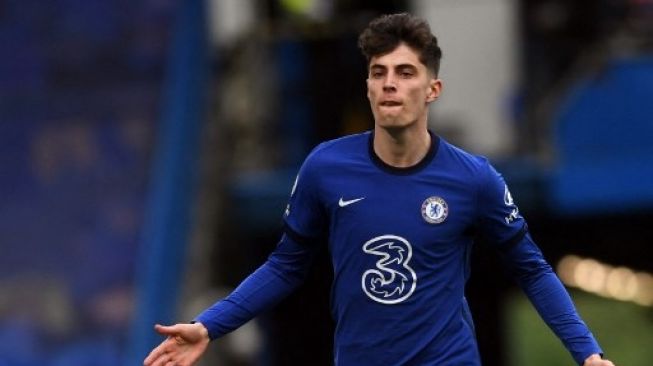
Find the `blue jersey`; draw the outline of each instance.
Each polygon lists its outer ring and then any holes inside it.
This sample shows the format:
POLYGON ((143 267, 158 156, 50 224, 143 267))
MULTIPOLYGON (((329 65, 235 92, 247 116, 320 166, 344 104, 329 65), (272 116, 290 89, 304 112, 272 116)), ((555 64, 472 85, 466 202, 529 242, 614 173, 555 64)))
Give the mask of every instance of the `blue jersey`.
POLYGON ((286 234, 266 264, 249 278, 229 297, 197 317, 209 330, 211 336, 216 337, 234 328, 277 300, 293 288, 304 272, 318 238, 326 236, 333 265, 332 314, 336 321, 334 363, 340 366, 391 365, 480 365, 473 325, 464 294, 465 284, 469 275, 469 257, 475 238, 480 235, 502 253, 545 320, 563 340, 577 361, 600 351, 592 336, 577 315, 566 293, 527 233, 527 227, 503 179, 485 159, 462 151, 433 134, 429 153, 417 165, 407 168, 391 167, 379 159, 373 151, 372 131, 323 143, 314 150, 305 161, 296 180, 285 215, 286 234))

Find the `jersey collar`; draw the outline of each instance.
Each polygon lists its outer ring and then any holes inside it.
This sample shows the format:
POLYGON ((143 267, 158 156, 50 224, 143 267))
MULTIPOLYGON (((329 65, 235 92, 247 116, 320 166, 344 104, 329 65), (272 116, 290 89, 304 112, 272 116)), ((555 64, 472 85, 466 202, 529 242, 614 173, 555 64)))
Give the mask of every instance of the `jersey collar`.
POLYGON ((383 171, 397 175, 408 175, 417 173, 426 167, 433 159, 436 155, 440 144, 440 138, 429 129, 428 132, 431 138, 431 143, 428 151, 424 158, 414 165, 409 167, 395 167, 388 164, 381 160, 375 152, 373 146, 374 133, 373 129, 369 135, 368 144, 368 151, 372 162, 383 171))

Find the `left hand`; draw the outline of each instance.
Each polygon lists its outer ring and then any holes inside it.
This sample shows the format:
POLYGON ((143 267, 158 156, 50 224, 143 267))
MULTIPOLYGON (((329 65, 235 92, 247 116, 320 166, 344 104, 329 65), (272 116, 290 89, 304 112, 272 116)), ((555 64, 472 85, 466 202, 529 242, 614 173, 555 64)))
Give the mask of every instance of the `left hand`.
POLYGON ((583 366, 615 366, 613 362, 606 360, 602 359, 600 355, 598 354, 594 354, 590 356, 584 361, 584 362, 583 366))

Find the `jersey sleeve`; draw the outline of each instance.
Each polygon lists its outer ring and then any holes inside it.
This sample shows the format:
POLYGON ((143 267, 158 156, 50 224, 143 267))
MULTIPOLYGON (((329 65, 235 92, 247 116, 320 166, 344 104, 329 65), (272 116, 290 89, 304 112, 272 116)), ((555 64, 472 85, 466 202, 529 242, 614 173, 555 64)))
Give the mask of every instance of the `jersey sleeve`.
POLYGON ((299 243, 309 244, 324 233, 326 225, 326 212, 324 207, 320 198, 320 170, 318 152, 319 154, 319 145, 307 158, 301 168, 296 178, 284 215, 285 233, 290 236, 299 243))
POLYGON ((530 234, 526 234, 519 242, 505 250, 500 251, 501 258, 509 272, 525 293, 543 320, 562 342, 578 364, 582 365, 585 359, 593 354, 604 354, 592 333, 577 312, 570 296, 543 256, 541 251, 531 238, 530 234))
POLYGON ((486 241, 500 248, 506 248, 518 242, 523 238, 527 231, 526 223, 513 199, 507 184, 501 175, 486 160, 479 181, 478 203, 480 216, 478 220, 481 234, 486 241))
POLYGON ((291 191, 291 195, 284 214, 285 232, 276 248, 265 263, 249 276, 226 298, 217 302, 196 317, 195 321, 201 322, 208 330, 211 339, 217 338, 237 328, 254 317, 262 311, 270 308, 303 282, 314 257, 316 246, 311 244, 319 237, 324 229, 325 214, 319 197, 319 168, 317 164, 316 152, 319 146, 309 155, 300 169, 291 191))
POLYGON ((485 240, 497 249, 507 269, 528 297, 542 318, 563 343, 577 363, 582 364, 584 359, 594 353, 603 353, 590 331, 578 314, 566 290, 529 234, 526 222, 515 203, 507 185, 502 176, 487 162, 480 182, 479 195, 480 230, 485 240))
POLYGON ((230 294, 225 298, 217 302, 198 315, 193 321, 202 323, 207 329, 211 340, 215 339, 236 329, 263 311, 270 308, 284 298, 304 281, 315 255, 314 247, 298 244, 290 237, 283 235, 279 243, 266 262, 250 275, 230 294))

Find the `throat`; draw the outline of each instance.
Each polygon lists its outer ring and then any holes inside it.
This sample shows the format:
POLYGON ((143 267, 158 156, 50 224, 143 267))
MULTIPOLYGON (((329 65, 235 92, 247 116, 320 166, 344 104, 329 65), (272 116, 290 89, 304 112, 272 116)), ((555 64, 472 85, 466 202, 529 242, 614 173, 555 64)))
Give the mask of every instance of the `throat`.
POLYGON ((404 133, 394 134, 387 130, 381 129, 375 129, 373 145, 375 154, 387 165, 398 168, 407 168, 417 165, 428 154, 431 144, 431 137, 427 130, 425 129, 419 133, 415 133, 411 134, 404 130, 404 133))

